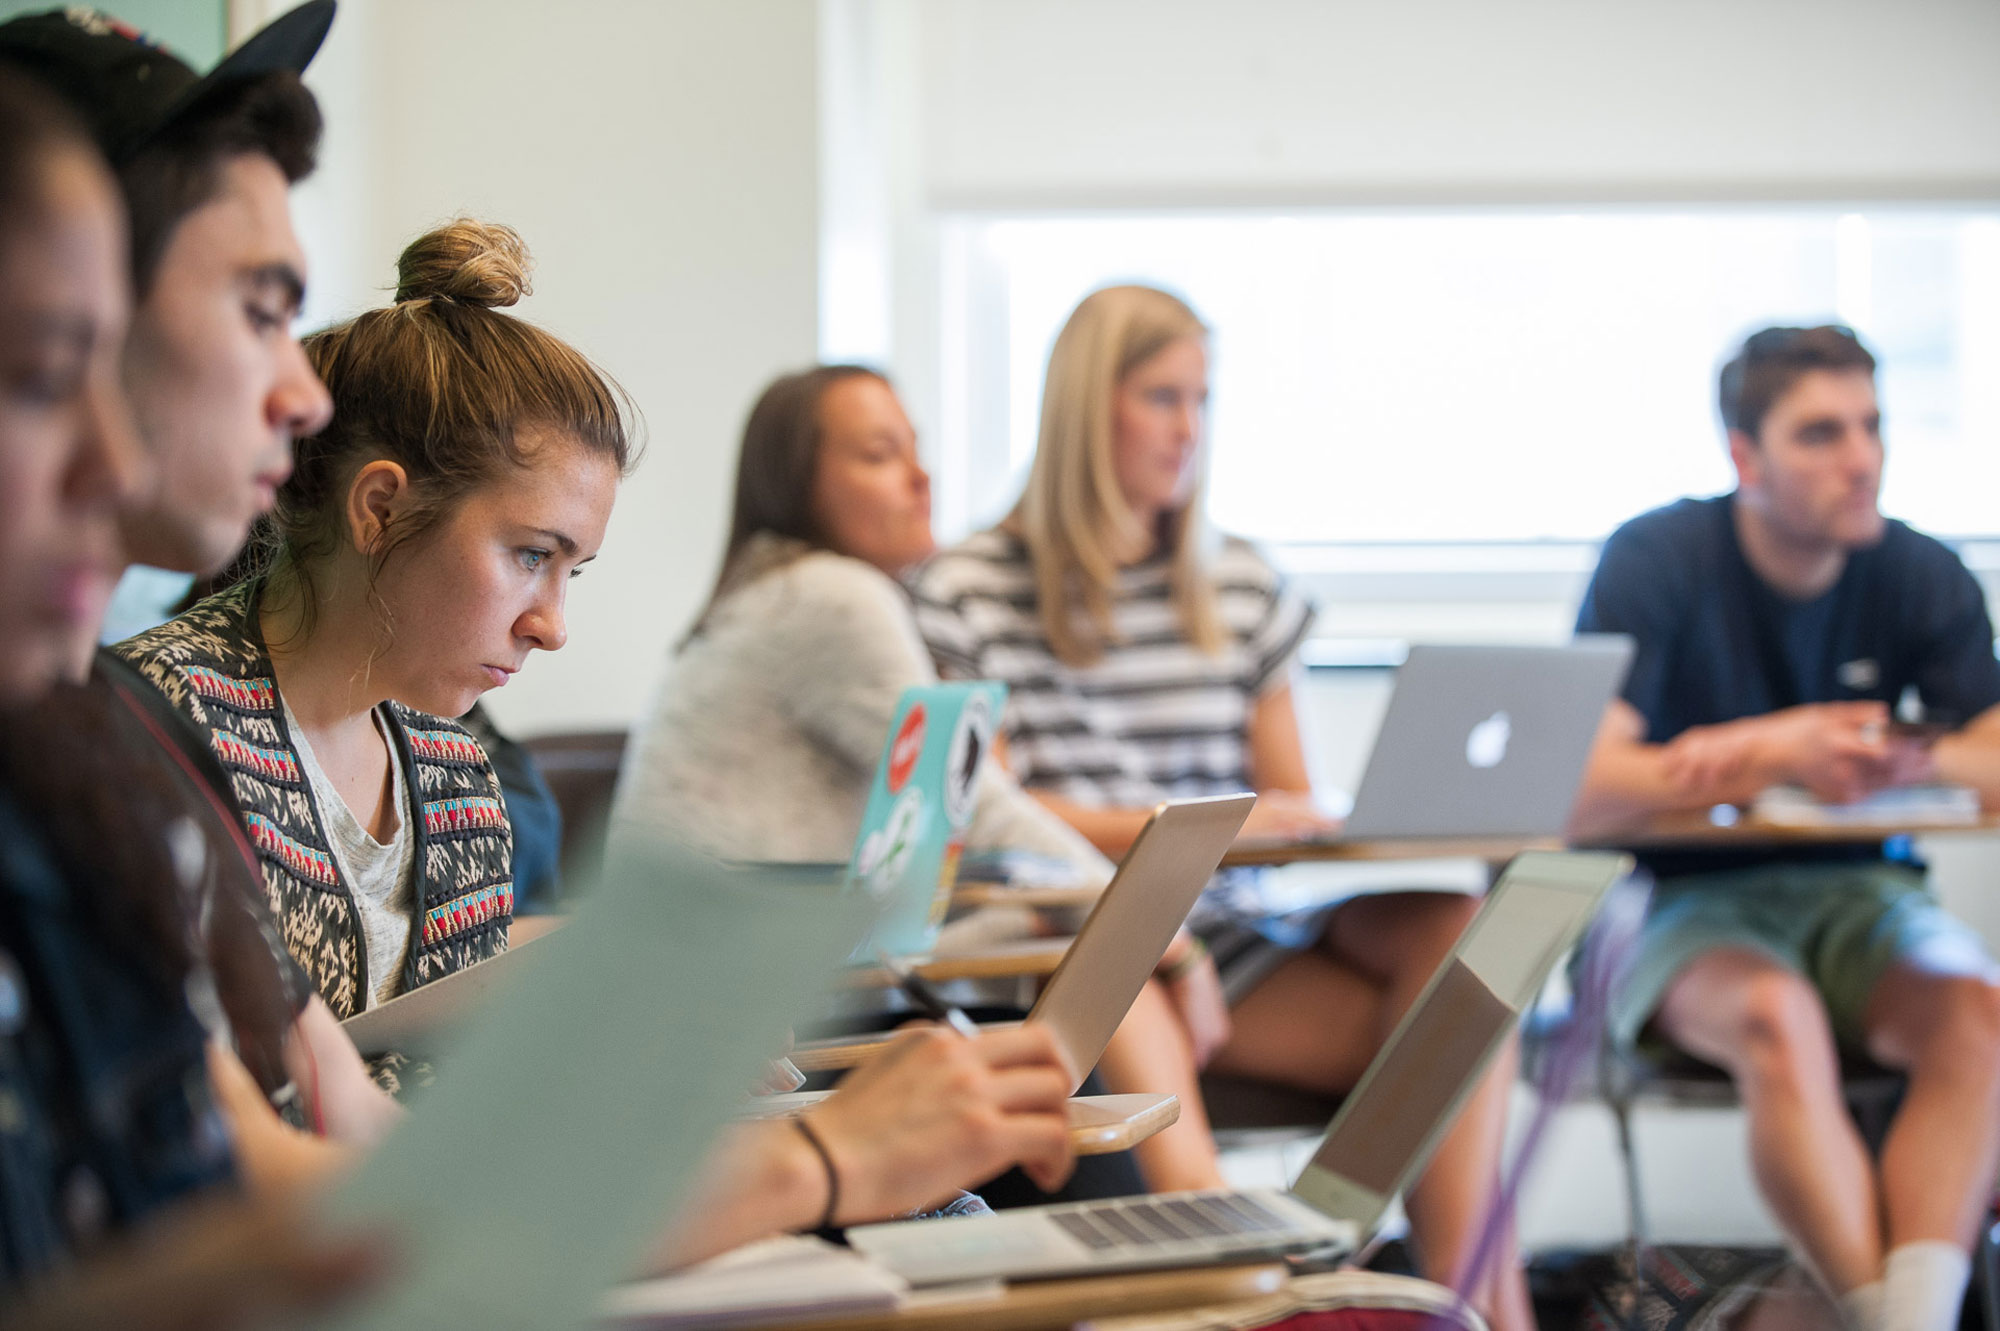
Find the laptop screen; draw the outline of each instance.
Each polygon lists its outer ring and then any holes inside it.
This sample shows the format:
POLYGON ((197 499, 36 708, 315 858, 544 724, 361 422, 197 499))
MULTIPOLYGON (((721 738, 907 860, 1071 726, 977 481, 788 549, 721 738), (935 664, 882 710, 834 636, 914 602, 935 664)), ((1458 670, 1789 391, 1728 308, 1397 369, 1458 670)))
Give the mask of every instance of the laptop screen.
POLYGON ((1357 1097, 1353 1112, 1339 1117, 1313 1158, 1313 1163, 1387 1197, 1399 1188, 1404 1170, 1423 1151, 1432 1127, 1451 1112, 1466 1082, 1464 1070, 1482 1063, 1489 1045, 1506 1032, 1517 1011, 1495 995, 1461 959, 1451 957, 1433 993, 1375 1065, 1367 1097, 1357 1097))
POLYGON ((1631 867, 1628 858, 1612 854, 1528 852, 1516 857, 1448 959, 1388 1039, 1338 1113, 1316 1153, 1293 1187, 1297 1196, 1328 1214, 1368 1227, 1421 1168, 1521 1012, 1533 1002, 1554 965, 1582 932, 1609 886, 1631 867))

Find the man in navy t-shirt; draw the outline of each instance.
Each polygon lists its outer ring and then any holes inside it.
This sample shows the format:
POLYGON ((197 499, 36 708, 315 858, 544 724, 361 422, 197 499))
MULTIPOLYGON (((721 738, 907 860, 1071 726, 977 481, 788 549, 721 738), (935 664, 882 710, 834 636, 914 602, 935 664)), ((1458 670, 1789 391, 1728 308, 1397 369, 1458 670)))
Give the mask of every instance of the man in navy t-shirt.
MULTIPOLYGON (((1942 780, 1976 788, 1988 810, 2000 808, 2000 669, 1981 588, 1949 549, 1878 512, 1883 450, 1870 354, 1846 328, 1771 328, 1752 336, 1721 372, 1720 403, 1738 489, 1717 499, 1685 499, 1632 520, 1608 539, 1580 611, 1577 631, 1630 633, 1638 649, 1622 701, 1613 703, 1580 796, 1573 831, 1584 839, 1613 840, 1660 813, 1749 801, 1769 785, 1800 785, 1826 801, 1849 801, 1893 785, 1942 780), (1953 731, 1930 745, 1897 731, 1892 714, 1909 695, 1953 731)), ((1659 888, 1636 968, 1613 1016, 1627 1040, 1648 1024, 1669 1042, 1732 1073, 1748 1112, 1753 1165, 1767 1203, 1857 1327, 1955 1327, 1970 1247, 2000 1163, 2000 974, 1975 935, 1940 909, 1917 866, 1888 860, 1881 844, 1653 857, 1659 888), (1843 1110, 1837 1045, 1907 1072, 1909 1089, 1877 1165, 1843 1110)))

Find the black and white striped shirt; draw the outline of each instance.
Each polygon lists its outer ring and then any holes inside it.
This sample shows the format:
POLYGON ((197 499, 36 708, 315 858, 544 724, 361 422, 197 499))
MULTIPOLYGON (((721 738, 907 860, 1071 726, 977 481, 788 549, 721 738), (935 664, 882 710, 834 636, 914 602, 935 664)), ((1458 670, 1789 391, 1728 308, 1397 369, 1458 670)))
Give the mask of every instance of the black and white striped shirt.
MULTIPOLYGON (((935 557, 914 576, 912 588, 919 628, 944 677, 996 679, 1010 686, 1006 718, 1010 765, 1022 785, 1093 807, 1145 807, 1164 799, 1248 790, 1247 730, 1253 708, 1263 693, 1288 681, 1291 664, 1312 620, 1312 609, 1250 543, 1225 537, 1212 564, 1225 634, 1223 649, 1211 656, 1187 641, 1172 602, 1169 559, 1163 556, 1120 571, 1111 603, 1112 638, 1097 663, 1075 668, 1055 658, 1042 625, 1028 552, 1017 536, 990 529, 935 557)), ((1255 903, 1242 900, 1231 913, 1250 913, 1255 903)))

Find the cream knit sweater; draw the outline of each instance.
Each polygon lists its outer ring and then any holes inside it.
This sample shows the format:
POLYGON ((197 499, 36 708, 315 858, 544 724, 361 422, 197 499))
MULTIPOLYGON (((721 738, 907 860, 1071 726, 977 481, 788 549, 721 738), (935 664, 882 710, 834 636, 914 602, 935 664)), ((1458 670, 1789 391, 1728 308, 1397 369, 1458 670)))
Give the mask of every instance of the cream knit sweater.
MULTIPOLYGON (((802 555, 725 596, 700 632, 674 657, 641 726, 628 746, 612 814, 613 834, 640 831, 669 835, 717 856, 758 860, 843 862, 849 857, 894 707, 904 688, 937 678, 900 587, 863 561, 819 550, 802 555)), ((967 841, 969 849, 1022 849, 1060 859, 1103 882, 1111 866, 1079 835, 1025 794, 997 765, 988 764, 967 841)))

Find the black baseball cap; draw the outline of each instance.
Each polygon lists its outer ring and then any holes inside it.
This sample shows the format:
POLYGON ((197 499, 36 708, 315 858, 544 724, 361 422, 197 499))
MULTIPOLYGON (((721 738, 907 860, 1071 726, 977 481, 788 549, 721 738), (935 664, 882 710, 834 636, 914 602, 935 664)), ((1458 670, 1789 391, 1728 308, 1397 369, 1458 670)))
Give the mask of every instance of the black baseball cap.
POLYGON ((123 21, 82 6, 22 16, 0 25, 0 60, 11 60, 52 87, 83 117, 99 146, 114 166, 123 164, 216 87, 276 72, 302 73, 318 51, 334 18, 335 0, 310 0, 269 23, 231 52, 205 76, 198 75, 186 62, 123 21))

